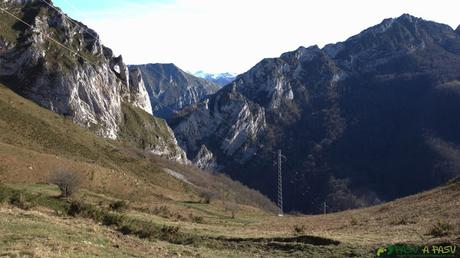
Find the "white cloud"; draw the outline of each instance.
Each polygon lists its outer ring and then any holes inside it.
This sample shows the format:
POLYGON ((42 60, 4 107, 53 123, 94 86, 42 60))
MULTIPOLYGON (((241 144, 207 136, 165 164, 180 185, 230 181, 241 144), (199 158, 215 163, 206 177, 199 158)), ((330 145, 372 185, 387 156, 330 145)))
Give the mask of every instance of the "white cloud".
POLYGON ((79 18, 92 27, 100 34, 103 42, 117 53, 122 53, 127 63, 171 62, 188 71, 204 70, 211 72, 244 72, 263 58, 279 56, 283 52, 293 50, 300 46, 321 45, 344 40, 366 28, 380 22, 385 18, 398 16, 406 12, 427 19, 445 23, 456 27, 459 22, 457 11, 460 6, 457 0, 430 1, 418 0, 325 0, 319 1, 297 0, 282 0, 278 1, 262 0, 178 0, 170 3, 137 5, 132 4, 92 13, 87 13, 79 18))

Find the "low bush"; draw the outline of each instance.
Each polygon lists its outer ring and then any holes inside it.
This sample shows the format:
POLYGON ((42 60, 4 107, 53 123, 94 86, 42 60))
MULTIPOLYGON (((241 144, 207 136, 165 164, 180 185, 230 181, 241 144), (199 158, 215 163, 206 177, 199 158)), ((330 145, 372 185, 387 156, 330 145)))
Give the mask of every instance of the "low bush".
POLYGON ((196 223, 200 223, 200 224, 204 222, 204 218, 201 216, 195 216, 192 214, 190 214, 189 217, 190 218, 192 222, 196 223))
POLYGON ((164 218, 170 218, 172 215, 172 213, 167 206, 159 206, 161 207, 156 207, 150 211, 154 214, 164 218))
POLYGON ((157 227, 151 224, 147 224, 143 225, 136 230, 135 229, 134 234, 141 238, 147 238, 149 239, 157 237, 159 231, 157 227))
POLYGON ((351 217, 350 221, 350 225, 355 226, 356 224, 357 226, 359 222, 358 221, 355 217, 351 217))
POLYGON ((179 233, 180 228, 177 226, 172 226, 164 225, 160 230, 160 239, 173 243, 177 243, 178 244, 183 242, 183 235, 179 233))
POLYGON ((16 192, 10 197, 10 201, 9 199, 10 204, 22 209, 26 210, 32 207, 32 204, 26 200, 26 198, 24 194, 20 192, 16 192))
POLYGON ((293 230, 294 234, 304 234, 305 232, 305 226, 303 225, 296 225, 298 224, 294 225, 293 230))
POLYGON ((128 205, 126 201, 120 200, 119 200, 112 202, 109 206, 112 210, 117 211, 123 211, 127 209, 128 207, 128 205))
POLYGON ((112 226, 112 225, 121 227, 125 225, 124 224, 125 219, 123 215, 118 214, 110 212, 103 212, 102 220, 102 224, 108 226, 112 226))
POLYGON ((439 220, 436 224, 432 226, 433 227, 429 230, 428 234, 433 236, 436 237, 441 237, 446 236, 450 234, 453 228, 449 223, 441 220, 439 220))
POLYGON ((200 193, 201 202, 207 204, 211 203, 211 201, 215 199, 217 197, 217 193, 214 192, 209 190, 205 190, 200 193))

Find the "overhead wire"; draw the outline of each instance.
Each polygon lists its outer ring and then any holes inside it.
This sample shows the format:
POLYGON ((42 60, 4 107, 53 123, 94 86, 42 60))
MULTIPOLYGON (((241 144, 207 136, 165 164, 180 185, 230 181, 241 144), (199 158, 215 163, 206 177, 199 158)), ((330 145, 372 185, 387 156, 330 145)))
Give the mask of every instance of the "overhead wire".
MULTIPOLYGON (((41 34, 51 41, 58 45, 59 46, 67 50, 73 54, 74 54, 87 61, 91 64, 95 65, 94 63, 87 58, 80 54, 76 51, 68 47, 62 43, 50 36, 48 33, 44 32, 37 31, 37 33, 41 34)), ((34 27, 30 24, 22 19, 13 14, 4 8, 0 6, 0 10, 6 13, 14 18, 18 21, 25 25, 33 30, 34 30, 34 27)))
POLYGON ((54 10, 61 14, 64 18, 72 23, 76 26, 88 33, 91 37, 97 41, 99 41, 99 36, 92 33, 94 32, 91 31, 87 28, 82 27, 80 24, 71 18, 69 17, 59 9, 56 7, 52 5, 45 0, 38 0, 40 1, 43 3, 44 3, 54 10))
MULTIPOLYGON (((59 46, 80 57, 85 60, 89 63, 95 65, 92 61, 80 54, 76 51, 68 47, 62 43, 55 39, 45 32, 38 32, 59 46)), ((75 25, 87 32, 94 39, 99 40, 99 38, 94 36, 88 29, 83 27, 70 18, 60 10, 43 0, 39 0, 42 2, 49 6, 49 7, 63 15, 64 18, 67 19, 75 25)), ((268 151, 275 155, 276 153, 268 149, 264 146, 260 144, 255 144, 256 149, 252 155, 264 160, 272 162, 273 160, 260 155, 256 151, 263 149, 268 151)), ((26 22, 22 19, 13 14, 4 8, 0 7, 0 10, 8 14, 33 30, 34 28, 32 25, 26 22)), ((221 117, 217 115, 213 117, 221 121, 229 129, 233 128, 233 125, 230 125, 228 121, 221 117)), ((221 135, 218 131, 214 131, 214 136, 218 136, 220 138, 224 140, 229 140, 227 136, 221 135)), ((167 106, 159 105, 163 107, 168 109, 175 114, 175 111, 167 106)))

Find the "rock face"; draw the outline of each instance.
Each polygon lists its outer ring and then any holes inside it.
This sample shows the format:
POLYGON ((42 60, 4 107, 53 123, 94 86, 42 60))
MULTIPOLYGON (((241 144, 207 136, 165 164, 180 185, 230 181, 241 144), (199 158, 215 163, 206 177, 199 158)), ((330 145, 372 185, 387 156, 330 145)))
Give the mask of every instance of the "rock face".
POLYGON ((194 164, 198 167, 202 169, 208 169, 213 170, 217 168, 217 164, 214 158, 214 155, 207 149, 205 145, 202 145, 198 153, 193 161, 194 164))
POLYGON ((150 100, 150 98, 146 89, 141 73, 139 69, 132 69, 129 74, 130 74, 129 79, 130 77, 130 93, 133 98, 133 105, 142 109, 148 113, 152 115, 153 115, 152 106, 150 100))
POLYGON ((339 208, 357 207, 380 200, 389 200, 424 190, 442 183, 458 174, 460 137, 460 123, 454 114, 460 111, 460 34, 449 26, 427 21, 408 15, 393 19, 388 19, 343 42, 328 45, 321 49, 316 46, 298 49, 275 58, 264 59, 250 70, 236 78, 233 84, 228 85, 205 101, 183 112, 171 123, 177 138, 190 157, 195 157, 203 144, 213 155, 222 171, 276 199, 276 173, 272 167, 273 154, 280 148, 288 159, 283 171, 286 210, 318 211, 323 200, 339 208))
POLYGON ((46 8, 36 1, 24 5, 28 7, 21 12, 17 10, 18 6, 14 4, 10 5, 11 12, 16 11, 20 15, 26 15, 33 28, 28 27, 9 17, 3 17, 6 22, 1 24, 12 29, 2 40, 4 47, 0 51, 0 75, 2 81, 13 86, 15 91, 45 107, 53 111, 70 117, 81 126, 97 128, 96 132, 100 135, 115 139, 117 135, 121 99, 119 93, 122 89, 124 82, 111 69, 110 63, 114 57, 102 46, 97 38, 84 41, 84 37, 88 39, 93 32, 82 25, 77 23, 73 24, 60 13, 51 9, 46 8), (44 35, 49 35, 53 38, 63 38, 68 39, 82 37, 66 44, 80 53, 69 51, 48 38, 44 35), (91 62, 86 60, 91 55, 96 58, 91 62), (99 62, 106 65, 96 65, 95 62, 99 62))
POLYGON ((216 157, 219 165, 223 165, 227 157, 231 157, 241 163, 245 162, 253 156, 256 150, 256 141, 261 133, 265 130, 266 124, 265 112, 263 108, 249 100, 239 93, 234 85, 220 91, 204 102, 194 106, 187 110, 183 111, 179 119, 171 122, 178 140, 180 144, 186 151, 189 157, 196 157, 195 160, 199 160, 201 149, 203 144, 209 147, 213 153, 220 155, 216 157))
MULTIPOLYGON (((130 81, 128 69, 121 56, 115 57, 110 49, 102 45, 96 32, 90 29, 83 24, 71 19, 42 1, 7 1, 5 7, 9 12, 25 21, 30 27, 17 20, 9 14, 3 13, 0 19, 0 81, 11 88, 19 94, 32 100, 46 108, 70 118, 77 124, 94 130, 98 135, 113 139, 119 139, 120 125, 124 119, 122 109, 123 103, 138 107, 151 114, 152 112, 149 97, 138 71, 132 71, 133 77, 130 81)), ((164 140, 175 142, 174 135, 166 135, 172 138, 164 140)), ((168 152, 165 148, 162 153, 168 152)))
POLYGON ((147 90, 149 94, 154 114, 160 117, 168 119, 176 112, 189 105, 194 104, 202 100, 219 89, 217 85, 200 78, 198 78, 183 71, 173 64, 148 64, 144 65, 134 65, 130 66, 130 71, 139 70, 147 90))

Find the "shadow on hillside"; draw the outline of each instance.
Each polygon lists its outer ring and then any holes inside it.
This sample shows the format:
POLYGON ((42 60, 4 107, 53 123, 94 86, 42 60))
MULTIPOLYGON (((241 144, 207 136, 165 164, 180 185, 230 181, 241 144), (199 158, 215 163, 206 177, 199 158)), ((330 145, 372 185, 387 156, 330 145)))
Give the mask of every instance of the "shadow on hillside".
MULTIPOLYGON (((221 237, 215 238, 216 240, 223 241, 239 243, 250 243, 248 242, 257 243, 264 243, 272 246, 277 243, 293 243, 306 244, 322 246, 327 245, 338 245, 341 243, 338 241, 326 238, 315 236, 303 235, 305 236, 287 237, 265 238, 229 238, 221 237)), ((275 245, 278 246, 280 245, 275 245)))

